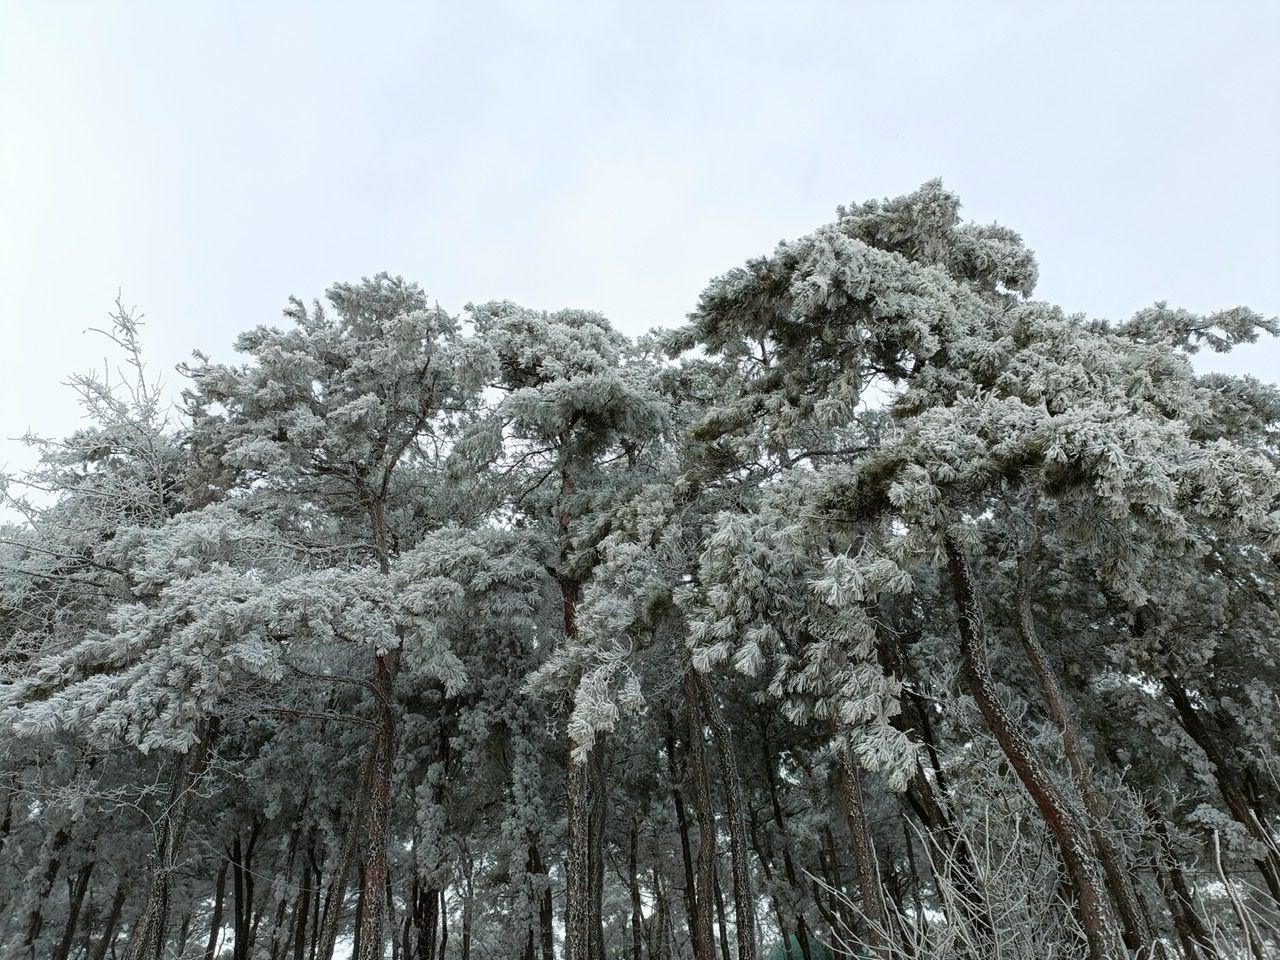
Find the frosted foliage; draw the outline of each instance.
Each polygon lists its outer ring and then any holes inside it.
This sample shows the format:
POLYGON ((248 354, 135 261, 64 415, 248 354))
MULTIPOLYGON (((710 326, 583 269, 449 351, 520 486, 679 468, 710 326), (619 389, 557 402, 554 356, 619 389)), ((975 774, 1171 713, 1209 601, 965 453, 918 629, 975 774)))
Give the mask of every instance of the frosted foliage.
POLYGON ((243 333, 233 365, 194 359, 180 408, 170 409, 144 363, 138 314, 116 305, 107 370, 73 378, 86 423, 66 440, 33 439, 38 466, 0 479, 0 699, 0 960, 186 957, 513 960, 899 959, 1088 957, 1092 960, 1266 960, 1276 955, 1280 899, 1280 388, 1259 378, 1197 373, 1195 351, 1247 350, 1278 323, 1241 305, 1199 314, 1159 301, 1124 320, 1089 318, 1036 299, 1037 258, 1012 228, 965 222, 958 198, 935 180, 902 197, 840 206, 831 221, 712 279, 684 322, 632 339, 597 312, 482 302, 451 315, 411 282, 386 274, 332 286, 318 303, 290 300, 282 322, 243 333))

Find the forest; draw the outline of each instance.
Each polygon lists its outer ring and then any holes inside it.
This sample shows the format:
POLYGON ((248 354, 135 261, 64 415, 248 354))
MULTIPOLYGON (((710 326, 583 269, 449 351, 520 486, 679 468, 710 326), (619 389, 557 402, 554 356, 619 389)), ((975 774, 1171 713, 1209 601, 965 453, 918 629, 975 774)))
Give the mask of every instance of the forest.
POLYGON ((73 375, 84 425, 64 439, 30 438, 34 465, 0 480, 0 960, 1197 960, 1269 960, 1280 950, 1280 392, 1256 377, 1205 372, 1191 362, 1197 351, 1246 350, 1280 323, 1242 306, 1203 316, 1159 301, 1124 321, 1094 319, 1035 298, 1037 259, 1014 229, 962 220, 958 198, 935 180, 902 197, 838 207, 833 220, 711 280, 687 317, 632 338, 589 309, 537 310, 498 300, 446 312, 418 284, 386 274, 331 286, 318 300, 288 299, 282 320, 240 334, 233 365, 195 353, 170 394, 148 368, 139 314, 121 304, 111 317, 108 369, 73 375))

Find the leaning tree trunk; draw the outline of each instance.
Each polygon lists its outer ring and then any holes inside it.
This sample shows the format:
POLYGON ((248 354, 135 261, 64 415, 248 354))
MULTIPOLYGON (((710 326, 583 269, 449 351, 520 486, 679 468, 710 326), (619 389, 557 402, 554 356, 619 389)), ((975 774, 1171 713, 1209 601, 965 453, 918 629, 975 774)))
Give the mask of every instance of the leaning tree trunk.
POLYGON ((1102 874, 1087 831, 1078 821, 1069 804, 1035 754, 1031 742, 1001 702, 990 667, 984 619, 967 558, 953 538, 947 534, 944 543, 958 615, 962 669, 968 686, 987 724, 1055 837, 1076 897, 1078 912, 1089 946, 1091 960, 1117 960, 1126 956, 1119 927, 1103 885, 1102 874))
POLYGON ((1263 849, 1263 854, 1255 862, 1273 899, 1280 906, 1280 847, 1265 825, 1261 822, 1250 804, 1245 790, 1209 728, 1192 703, 1188 694, 1180 681, 1167 677, 1161 681, 1175 708, 1182 726, 1209 759, 1221 793, 1231 815, 1263 849))
POLYGON ((196 744, 176 763, 168 806, 159 823, 159 833, 151 857, 149 886, 141 915, 130 930, 125 960, 160 960, 163 955, 168 922, 172 877, 180 862, 195 789, 203 778, 212 759, 212 746, 218 734, 219 720, 215 717, 196 724, 196 744))
POLYGON ((1084 757, 1078 730, 1053 668, 1040 641, 1035 627, 1031 587, 1031 554, 1025 550, 1018 560, 1016 616, 1021 644, 1034 673, 1054 725, 1058 728, 1073 781, 1089 821, 1089 831, 1096 848, 1107 886, 1119 911, 1125 944, 1130 951, 1154 958, 1164 958, 1164 944, 1158 940, 1144 918, 1138 892, 1130 879, 1128 870, 1105 825, 1105 805, 1093 781, 1092 773, 1084 757))

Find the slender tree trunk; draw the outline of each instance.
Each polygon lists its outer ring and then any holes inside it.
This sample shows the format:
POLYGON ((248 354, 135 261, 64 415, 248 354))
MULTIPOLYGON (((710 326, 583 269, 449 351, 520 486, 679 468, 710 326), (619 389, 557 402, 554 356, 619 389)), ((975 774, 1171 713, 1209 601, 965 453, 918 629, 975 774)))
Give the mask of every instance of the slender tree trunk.
POLYGON ((43 929, 44 923, 43 909, 49 897, 62 865, 62 853, 71 836, 64 829, 58 829, 51 844, 49 856, 39 890, 30 909, 25 930, 23 944, 25 952, 34 959, 36 955, 36 943, 43 929))
POLYGON ((465 895, 463 908, 461 941, 460 960, 470 960, 472 939, 473 915, 474 907, 473 864, 468 861, 467 870, 464 877, 465 887, 465 895))
MULTIPOLYGON (((311 933, 308 960, 316 960, 321 930, 321 899, 320 892, 323 881, 323 856, 318 860, 313 858, 312 863, 312 900, 311 933)), ((299 956, 298 960, 303 960, 299 956)))
POLYGON ((689 818, 680 785, 683 779, 677 766, 674 730, 676 725, 674 719, 668 711, 666 715, 666 749, 672 796, 680 838, 682 859, 684 871, 684 904, 686 912, 686 921, 690 930, 695 929, 697 912, 696 905, 696 892, 692 851, 690 839, 689 818))
POLYGON ((378 729, 375 735, 376 748, 365 819, 365 869, 363 874, 359 918, 361 951, 355 954, 356 960, 382 960, 384 944, 385 887, 387 880, 387 862, 391 792, 397 745, 397 732, 394 706, 395 684, 400 662, 400 649, 395 649, 376 656, 373 685, 377 696, 378 729))
POLYGON ((589 768, 592 781, 592 808, 590 826, 590 837, 592 916, 592 957, 605 957, 603 921, 603 899, 605 864, 604 845, 607 811, 607 790, 604 757, 605 744, 602 738, 598 740, 589 758, 589 768))
POLYGON ((652 869, 653 885, 655 900, 656 925, 657 927, 655 939, 656 948, 650 954, 656 960, 670 960, 671 956, 672 926, 671 911, 668 897, 656 865, 652 869))
POLYGON ((983 614, 966 556, 950 535, 945 536, 945 547, 958 615, 962 669, 968 685, 987 724, 1053 833, 1074 888, 1079 915, 1086 935, 1092 960, 1117 960, 1126 956, 1119 927, 1102 883, 1102 871, 1094 855, 1087 830, 1079 824, 1069 804, 1045 770, 1028 739, 999 699, 989 662, 983 614))
POLYGON ((233 938, 232 960, 247 960, 248 952, 248 926, 242 839, 237 831, 228 859, 232 866, 233 938))
POLYGON ((1264 853, 1255 862, 1273 899, 1280 906, 1280 851, 1274 837, 1258 817, 1249 802, 1246 792, 1208 725, 1192 703, 1190 697, 1180 681, 1166 677, 1161 682, 1174 705, 1183 728, 1204 753, 1212 765, 1216 782, 1231 815, 1264 849, 1264 853))
POLYGON ((697 857, 695 924, 693 930, 695 960, 714 960, 715 952, 713 929, 714 879, 716 856, 716 830, 705 763, 704 741, 697 682, 694 667, 687 667, 684 679, 684 689, 688 736, 688 755, 695 811, 697 817, 699 838, 697 857))
POLYGON ((354 927, 352 957, 359 957, 362 938, 362 930, 360 919, 363 915, 364 907, 364 900, 367 888, 364 882, 364 869, 362 865, 359 871, 357 900, 356 905, 356 921, 354 927))
MULTIPOLYGON (((774 755, 769 735, 767 716, 761 716, 759 724, 761 733, 762 757, 772 812, 782 846, 784 876, 793 893, 793 901, 796 906, 795 913, 790 919, 793 925, 796 942, 801 952, 801 960, 813 960, 807 921, 800 904, 804 895, 794 863, 787 825, 784 819, 774 760, 774 755)), ((790 941, 784 935, 784 947, 790 953, 790 941)), ((784 923, 783 928, 785 934, 786 927, 784 923)))
POLYGON ((592 912, 593 898, 591 894, 590 821, 591 801, 589 776, 587 762, 575 759, 571 743, 566 763, 567 781, 568 847, 565 866, 566 881, 565 960, 595 960, 589 954, 593 931, 592 912))
POLYGON ((725 799, 726 816, 729 824, 730 858, 735 910, 735 925, 739 960, 759 960, 759 942, 756 930, 755 899, 751 881, 746 822, 740 776, 731 732, 720 711, 705 677, 695 671, 701 701, 712 732, 725 799))
POLYGON ((1130 951, 1155 958, 1164 957, 1164 946, 1156 938, 1143 916, 1138 893, 1129 878, 1128 871, 1106 828, 1106 806, 1096 788, 1073 716, 1035 627, 1031 582, 1032 558, 1030 550, 1024 550, 1018 560, 1016 595, 1018 632, 1021 644, 1034 674, 1054 725, 1058 728, 1072 778, 1088 820, 1088 827, 1106 883, 1120 915, 1124 942, 1130 951))
POLYGON ((191 926, 193 919, 193 912, 189 910, 184 914, 179 927, 179 934, 177 943, 176 954, 180 957, 185 954, 191 926))
POLYGON ((446 954, 446 950, 448 939, 448 917, 446 897, 446 891, 447 887, 442 887, 439 892, 439 915, 441 932, 439 950, 439 957, 444 960, 446 954))
POLYGON ((219 722, 217 717, 199 722, 196 729, 196 743, 176 764, 167 808, 159 821, 159 833, 151 857, 149 886, 141 915, 130 930, 125 960, 160 960, 163 954, 168 923, 172 877, 181 860, 194 792, 202 780, 212 759, 212 746, 217 737, 219 722))
POLYGON ((550 880, 540 858, 536 843, 530 841, 527 868, 528 875, 542 877, 538 882, 542 891, 539 903, 539 922, 542 960, 554 960, 554 906, 550 880))
POLYGON ((643 914, 637 862, 638 856, 638 823, 633 820, 629 836, 628 870, 631 904, 632 960, 643 960, 643 914))
POLYGON ((888 956, 888 940, 891 934, 888 925, 888 914, 884 902, 878 867, 867 821, 860 775, 847 751, 842 746, 836 750, 841 789, 854 859, 858 872, 858 882, 863 914, 867 922, 868 944, 877 955, 888 956))
POLYGON ((365 807, 364 798, 368 795, 370 780, 379 749, 378 736, 370 737, 357 777, 351 808, 351 813, 343 839, 343 843, 333 867, 327 892, 324 899, 323 914, 318 927, 312 926, 320 934, 313 945, 313 960, 332 960, 344 910, 350 874, 364 826, 365 807))
POLYGON ((1164 816, 1148 800, 1146 811, 1153 824, 1159 847, 1160 855, 1155 865, 1157 881, 1168 904, 1177 935, 1189 960, 1216 960, 1217 954, 1211 935, 1204 924, 1196 907, 1194 897, 1187 883, 1169 835, 1164 816))
MULTIPOLYGON (((306 937, 315 877, 311 869, 314 841, 314 832, 309 840, 307 861, 303 866, 303 873, 298 897, 295 902, 291 933, 293 960, 305 960, 306 937)), ((318 889, 313 892, 318 895, 318 889)))
POLYGON ((63 935, 56 954, 56 960, 68 960, 80 913, 93 869, 96 862, 91 858, 85 861, 78 870, 74 883, 69 886, 68 911, 63 935))
POLYGON ((301 836, 302 828, 300 822, 290 831, 284 875, 284 885, 279 895, 273 917, 270 935, 270 960, 275 960, 287 947, 290 940, 290 930, 286 923, 291 903, 296 906, 296 898, 290 895, 298 847, 301 836))
POLYGON ((717 863, 713 874, 714 878, 714 887, 717 929, 722 960, 731 960, 726 914, 727 910, 720 877, 719 864, 717 863))
POLYGON ((93 956, 93 960, 105 960, 115 938, 115 933, 123 908, 126 898, 126 888, 124 883, 120 882, 117 886, 107 918, 105 926, 97 948, 93 956))
MULTIPOLYGON (((904 796, 908 806, 928 832, 933 847, 952 864, 952 877, 964 911, 980 941, 975 947, 983 955, 994 953, 996 948, 992 918, 977 876, 976 863, 968 838, 957 830, 942 798, 947 794, 947 779, 942 765, 928 705, 920 691, 920 683, 914 672, 905 639, 894 645, 881 634, 878 644, 881 665, 888 672, 895 672, 911 682, 903 684, 900 713, 890 721, 899 731, 913 730, 925 746, 933 777, 932 783, 922 763, 917 763, 904 796)), ((877 624, 882 622, 877 608, 877 624)))

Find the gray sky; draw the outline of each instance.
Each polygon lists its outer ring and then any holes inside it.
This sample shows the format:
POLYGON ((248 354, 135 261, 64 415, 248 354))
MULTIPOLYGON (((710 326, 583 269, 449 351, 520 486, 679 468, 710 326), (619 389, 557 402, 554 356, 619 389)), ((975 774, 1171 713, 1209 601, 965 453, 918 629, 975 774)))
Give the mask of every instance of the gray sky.
MULTIPOLYGON (((905 192, 936 175, 962 196, 968 218, 1006 223, 1021 231, 1041 258, 1040 296, 1099 316, 1122 317, 1158 298, 1201 311, 1244 303, 1273 316, 1280 310, 1280 3, 456 3, 151 3, 0 0, 0 465, 28 462, 13 438, 27 429, 58 436, 78 423, 65 376, 101 363, 105 344, 85 329, 102 324, 118 288, 145 312, 151 364, 168 371, 195 347, 224 358, 237 331, 277 319, 288 294, 315 297, 330 283, 386 269, 417 280, 449 310, 473 300, 509 298, 537 307, 599 308, 629 333, 680 322, 709 277, 830 219, 836 204, 905 192)), ((1273 342, 1215 365, 1280 380, 1280 348, 1273 342)))

